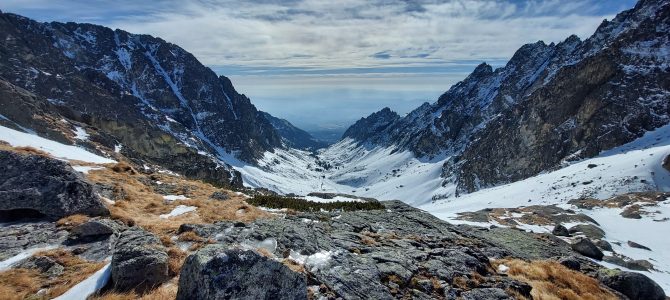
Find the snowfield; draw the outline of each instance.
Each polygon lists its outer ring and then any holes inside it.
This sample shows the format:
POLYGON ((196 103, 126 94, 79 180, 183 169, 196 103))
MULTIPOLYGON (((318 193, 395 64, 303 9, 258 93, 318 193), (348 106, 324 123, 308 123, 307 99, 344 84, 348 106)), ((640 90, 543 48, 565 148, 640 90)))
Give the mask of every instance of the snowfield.
POLYGON ((114 160, 97 155, 77 146, 67 145, 43 138, 36 135, 17 131, 6 127, 0 126, 0 140, 4 140, 14 147, 32 147, 46 152, 59 159, 72 160, 77 160, 87 162, 100 164, 117 162, 114 160))

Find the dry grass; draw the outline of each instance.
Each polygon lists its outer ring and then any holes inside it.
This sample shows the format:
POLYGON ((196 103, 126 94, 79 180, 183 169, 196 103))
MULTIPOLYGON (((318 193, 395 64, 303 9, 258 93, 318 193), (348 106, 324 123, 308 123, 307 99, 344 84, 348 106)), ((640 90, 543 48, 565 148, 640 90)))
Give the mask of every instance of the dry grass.
POLYGON ((53 249, 55 250, 43 251, 35 254, 35 256, 46 256, 51 258, 60 264, 64 266, 64 273, 48 281, 48 285, 50 288, 47 294, 53 297, 60 295, 68 290, 73 286, 89 277, 104 266, 106 262, 90 262, 82 259, 63 249, 53 249))
POLYGON ((281 262, 290 269, 295 272, 300 273, 306 273, 306 269, 305 269, 304 265, 301 264, 291 259, 283 259, 281 262))
POLYGON ((56 223, 57 226, 62 229, 69 230, 86 222, 91 218, 87 216, 80 214, 74 214, 76 215, 72 215, 59 219, 56 223))
POLYGON ((13 300, 25 299, 34 294, 40 289, 43 281, 45 280, 37 270, 19 269, 11 269, 0 273, 0 294, 2 299, 13 300))
POLYGON ((88 298, 91 300, 172 300, 176 299, 177 292, 178 288, 177 283, 175 279, 145 294, 139 295, 134 291, 123 293, 113 292, 109 292, 102 295, 95 296, 88 298))
POLYGON ((181 241, 200 242, 201 242, 205 239, 201 237, 196 233, 192 231, 187 231, 189 232, 185 232, 179 235, 178 239, 181 241))
POLYGON ((594 279, 583 274, 569 269, 554 261, 534 261, 528 262, 517 259, 504 259, 491 262, 496 269, 501 264, 506 265, 509 269, 508 273, 510 277, 530 284, 533 288, 531 292, 533 299, 540 300, 576 300, 580 299, 591 300, 599 300, 618 299, 615 295, 605 289, 594 279))
POLYGON ((169 276, 178 276, 182 266, 187 256, 186 252, 177 247, 170 247, 167 252, 168 256, 168 270, 169 276))
POLYGON ((105 262, 89 262, 77 257, 70 252, 63 249, 57 249, 36 253, 35 256, 46 256, 56 261, 64 267, 64 272, 60 275, 53 278, 44 277, 38 270, 15 269, 10 269, 0 273, 0 295, 5 299, 42 299, 33 297, 40 290, 45 288, 44 298, 51 298, 56 297, 64 293, 78 283, 89 277, 104 266, 105 262))

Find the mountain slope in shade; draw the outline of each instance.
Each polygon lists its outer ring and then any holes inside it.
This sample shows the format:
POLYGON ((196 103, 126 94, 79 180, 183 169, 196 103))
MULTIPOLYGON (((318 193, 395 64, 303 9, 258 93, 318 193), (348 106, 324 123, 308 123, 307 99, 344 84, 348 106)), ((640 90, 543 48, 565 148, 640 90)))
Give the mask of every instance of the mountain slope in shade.
MULTIPOLYGON (((31 94, 35 104, 24 111, 10 105, 0 105, 0 113, 16 124, 42 134, 62 130, 63 125, 52 120, 64 118, 72 122, 86 125, 90 131, 95 131, 95 139, 110 150, 121 144, 128 157, 161 165, 188 176, 192 176, 216 183, 241 185, 239 174, 216 158, 235 158, 253 164, 264 152, 283 147, 280 135, 244 95, 237 93, 228 78, 216 75, 212 70, 199 63, 194 56, 177 46, 147 35, 137 35, 96 25, 71 23, 40 23, 14 14, 0 13, 0 79, 8 90, 22 89, 31 94), (50 122, 41 121, 43 115, 53 115, 50 122)), ((2 104, 7 104, 13 100, 7 98, 2 104)))
POLYGON ((455 183, 458 188, 456 193, 471 192, 485 187, 518 180, 558 166, 567 160, 591 157, 602 151, 628 142, 651 130, 669 122, 670 83, 669 0, 642 0, 632 9, 621 13, 611 21, 605 21, 589 39, 582 41, 575 35, 558 44, 539 42, 522 46, 504 67, 494 69, 483 62, 467 78, 453 86, 433 104, 424 104, 407 115, 364 135, 354 137, 360 143, 412 151, 417 157, 449 157, 443 168, 444 185, 455 183))
POLYGON ((329 144, 316 139, 309 133, 295 126, 287 120, 275 117, 265 111, 260 113, 265 117, 284 140, 284 141, 288 147, 306 150, 317 150, 325 147, 329 144))

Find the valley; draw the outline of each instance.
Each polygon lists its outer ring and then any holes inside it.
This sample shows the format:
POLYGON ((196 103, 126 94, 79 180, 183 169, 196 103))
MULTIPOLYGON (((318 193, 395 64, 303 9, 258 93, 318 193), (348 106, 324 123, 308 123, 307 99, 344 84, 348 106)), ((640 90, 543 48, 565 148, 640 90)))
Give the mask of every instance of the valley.
POLYGON ((327 143, 271 113, 258 110, 249 98, 235 89, 234 82, 201 63, 193 54, 158 37, 83 23, 39 22, 16 14, 0 12, 0 256, 0 295, 17 295, 7 299, 515 299, 665 299, 670 290, 670 243, 666 237, 670 226, 670 4, 668 0, 640 0, 634 7, 602 22, 591 36, 582 40, 574 34, 557 43, 534 42, 522 46, 499 69, 483 62, 439 97, 402 116, 386 107, 353 123, 334 143, 327 143))

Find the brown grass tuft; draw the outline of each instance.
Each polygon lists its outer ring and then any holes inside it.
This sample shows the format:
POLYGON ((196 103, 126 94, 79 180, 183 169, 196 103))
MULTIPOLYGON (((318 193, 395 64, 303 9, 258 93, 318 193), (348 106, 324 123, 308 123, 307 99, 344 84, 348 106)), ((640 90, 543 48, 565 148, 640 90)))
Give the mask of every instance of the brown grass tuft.
POLYGON ((76 215, 72 215, 59 219, 56 223, 57 226, 63 229, 69 230, 86 222, 90 219, 90 217, 80 214, 74 214, 76 215))
POLYGON ((0 294, 2 299, 13 300, 25 299, 36 293, 40 288, 44 279, 37 270, 19 269, 10 269, 0 273, 0 294))
POLYGON ((614 294, 605 289, 594 279, 583 274, 569 269, 554 261, 535 261, 527 262, 517 259, 504 259, 491 262, 496 269, 501 264, 506 265, 509 269, 508 273, 510 277, 530 284, 533 288, 531 292, 533 299, 544 300, 574 300, 583 299, 587 300, 610 299, 618 299, 614 294))
POLYGON ((93 300, 172 300, 176 299, 177 291, 177 286, 175 282, 169 282, 143 295, 139 295, 134 291, 122 293, 111 291, 102 295, 93 296, 88 299, 93 300))
POLYGON ((187 256, 186 252, 177 247, 170 247, 167 252, 168 256, 168 271, 170 276, 178 276, 182 266, 187 256))
POLYGON ((188 231, 181 234, 180 234, 178 239, 181 241, 200 242, 204 241, 204 238, 201 237, 196 233, 192 231, 188 231))
POLYGON ((131 175, 133 175, 137 174, 137 173, 133 167, 127 163, 122 161, 121 161, 112 166, 112 168, 111 168, 114 172, 121 173, 127 173, 131 175))

